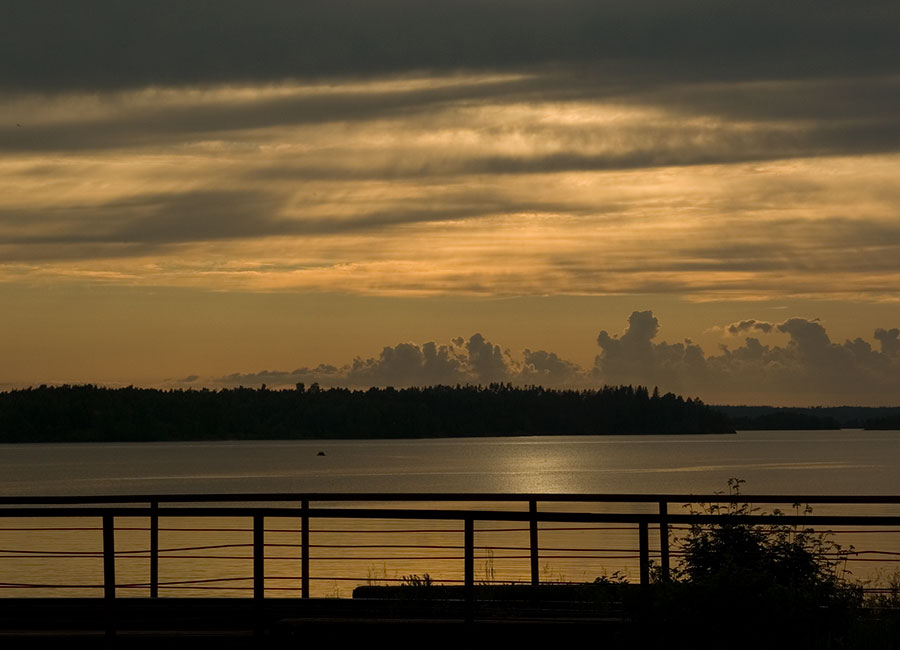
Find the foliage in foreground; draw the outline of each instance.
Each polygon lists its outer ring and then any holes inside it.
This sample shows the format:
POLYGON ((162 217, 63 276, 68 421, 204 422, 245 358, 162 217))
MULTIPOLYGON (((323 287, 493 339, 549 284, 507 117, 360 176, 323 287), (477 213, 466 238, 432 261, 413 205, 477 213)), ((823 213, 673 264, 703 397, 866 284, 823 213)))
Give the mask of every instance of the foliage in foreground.
MULTIPOLYGON (((668 582, 659 582, 651 592, 649 608, 669 624, 692 625, 710 634, 737 635, 744 641, 752 639, 756 642, 793 642, 817 646, 825 640, 827 647, 841 647, 841 640, 849 636, 863 599, 861 585, 850 580, 845 558, 853 550, 843 548, 834 541, 830 532, 819 532, 807 527, 778 523, 754 524, 747 521, 748 515, 763 514, 751 504, 739 499, 742 479, 730 479, 722 502, 701 504, 692 508, 692 514, 719 515, 718 523, 694 523, 678 546, 682 560, 668 582)), ((811 508, 795 504, 796 514, 810 514, 811 508)), ((776 509, 770 515, 783 515, 776 509)))
MULTIPOLYGON (((764 514, 740 496, 742 480, 731 479, 721 501, 693 506, 692 515, 715 515, 715 522, 694 523, 683 537, 673 543, 673 555, 681 560, 665 581, 656 567, 654 583, 646 587, 632 584, 619 572, 599 577, 591 583, 524 585, 477 585, 477 599, 497 603, 513 601, 590 604, 592 616, 619 623, 603 628, 603 647, 618 648, 654 647, 677 648, 813 648, 877 650, 900 647, 900 571, 888 579, 888 588, 864 599, 862 586, 846 571, 846 557, 855 551, 836 544, 831 533, 778 521, 779 511, 764 514), (776 521, 761 523, 754 521, 749 516, 772 514, 776 521)), ((403 586, 359 588, 353 596, 405 599, 462 599, 462 586, 437 586, 428 574, 403 576, 403 586)), ((811 514, 810 506, 794 505, 797 515, 811 514)))
MULTIPOLYGON (((848 585, 844 559, 853 548, 845 550, 833 540, 830 532, 820 532, 810 528, 778 523, 752 525, 746 522, 745 517, 761 512, 750 503, 729 499, 722 502, 701 504, 691 510, 695 514, 720 515, 721 521, 716 524, 694 523, 682 544, 683 560, 675 578, 705 585, 739 585, 754 592, 778 590, 798 594, 808 594, 820 600, 831 598, 845 590, 848 585)), ((742 480, 734 478, 728 480, 728 497, 739 497, 742 480)), ((796 514, 812 514, 811 506, 794 504, 796 514)), ((784 513, 776 509, 771 513, 776 516, 784 513)))

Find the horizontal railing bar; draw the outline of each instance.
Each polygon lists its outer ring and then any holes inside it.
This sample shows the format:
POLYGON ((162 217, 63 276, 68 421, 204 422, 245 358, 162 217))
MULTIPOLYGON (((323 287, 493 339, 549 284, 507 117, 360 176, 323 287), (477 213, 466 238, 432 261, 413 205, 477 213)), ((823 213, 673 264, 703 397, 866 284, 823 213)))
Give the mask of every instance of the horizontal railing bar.
MULTIPOLYGON (((102 551, 0 551, 0 559, 48 558, 94 558, 103 557, 102 551)), ((549 548, 540 550, 548 553, 547 558, 569 557, 554 554, 559 553, 637 553, 639 549, 623 548, 549 548)), ((900 557, 900 552, 877 550, 857 550, 853 550, 817 553, 818 556, 851 559, 861 555, 881 555, 893 557, 900 557)), ((338 559, 344 561, 375 559, 380 560, 399 560, 422 559, 415 556, 402 555, 392 556, 379 556, 372 558, 368 556, 343 556, 315 556, 310 560, 319 561, 338 559)), ((252 559, 252 555, 239 556, 229 555, 159 555, 161 559, 181 560, 186 559, 238 559, 247 560, 252 559)), ((146 560, 149 556, 151 551, 128 552, 125 556, 122 551, 116 551, 116 558, 123 560, 146 560)), ((530 556, 486 555, 475 554, 476 559, 495 559, 526 558, 530 556)), ((297 560, 300 556, 265 555, 266 560, 297 560)), ((491 549, 515 551, 528 551, 527 547, 516 548, 476 547, 476 549, 491 549)), ((675 550, 669 553, 675 557, 685 553, 675 550)), ((458 556, 442 556, 434 559, 452 559, 458 556)), ((659 550, 650 549, 650 555, 659 555, 659 550)), ((437 547, 452 550, 460 547, 437 547)), ((570 557, 591 557, 580 555, 574 555, 570 557)), ((894 561, 889 558, 884 561, 894 561)))
MULTIPOLYGON (((240 587, 262 600, 266 589, 265 562, 299 562, 302 596, 309 597, 309 579, 323 580, 310 574, 310 562, 433 561, 464 561, 466 600, 471 606, 474 564, 483 560, 531 560, 532 584, 537 584, 537 556, 552 562, 569 559, 639 560, 641 584, 649 583, 651 562, 658 558, 667 573, 670 556, 679 557, 679 551, 669 552, 670 531, 721 526, 772 526, 779 530, 826 534, 837 528, 893 528, 900 532, 900 513, 893 508, 864 508, 868 505, 900 505, 900 496, 801 495, 550 494, 258 493, 253 494, 109 495, 90 497, 0 497, 0 521, 16 526, 24 518, 80 524, 85 517, 102 519, 102 551, 63 551, 59 556, 51 550, 0 549, 0 558, 17 556, 28 558, 103 558, 104 599, 115 599, 115 560, 150 561, 150 598, 156 597, 158 588, 210 588, 210 584, 252 581, 252 587, 240 587), (309 531, 320 532, 311 520, 336 528, 360 521, 383 522, 358 524, 365 528, 434 527, 426 532, 437 534, 465 533, 464 554, 457 555, 459 546, 396 544, 309 544, 309 531), (244 557, 237 549, 251 544, 173 545, 158 549, 159 517, 200 530, 204 519, 213 526, 232 523, 237 519, 252 520, 252 528, 227 529, 241 534, 252 533, 252 554, 244 557), (159 582, 155 568, 160 558, 167 561, 222 560, 252 562, 252 577, 159 582), (540 531, 621 528, 639 532, 640 549, 611 546, 584 548, 578 543, 537 544, 540 531), (530 531, 530 546, 474 546, 474 535, 491 530, 530 531), (150 519, 150 547, 115 551, 115 522, 122 524, 120 530, 132 529, 150 519), (812 514, 809 508, 791 507, 769 514, 739 504, 747 503, 764 504, 832 503, 856 506, 831 510, 855 514, 812 514), (277 528, 279 521, 289 534, 302 534, 302 544, 265 542, 265 518, 277 528), (310 558, 310 549, 361 549, 349 558, 341 551, 310 558), (660 530, 660 551, 649 548, 648 530, 660 530), (285 549, 301 548, 299 558, 286 549, 282 555, 266 555, 266 546, 285 549), (382 556, 387 549, 406 549, 418 555, 382 556), (688 505, 671 514, 666 505, 680 503, 688 505), (541 502, 576 505, 537 508, 541 502), (422 522, 417 524, 398 524, 407 521, 422 522)), ((893 551, 854 551, 825 554, 846 562, 892 562, 899 554, 893 551)), ((376 531, 347 530, 353 534, 376 531)), ((19 588, 13 582, 5 588, 19 588)))
POLYGON ((27 496, 0 496, 0 505, 21 504, 116 504, 153 502, 174 503, 314 501, 319 502, 371 502, 375 501, 444 502, 448 501, 467 502, 522 502, 527 505, 527 501, 581 503, 588 502, 653 503, 664 501, 671 503, 760 503, 820 504, 824 503, 843 504, 900 504, 900 495, 843 495, 773 494, 734 495, 714 494, 657 494, 635 493, 618 494, 600 493, 570 494, 552 493, 347 493, 228 493, 206 494, 159 494, 76 496, 71 495, 27 496))
MULTIPOLYGON (((316 533, 341 534, 396 534, 419 533, 437 534, 442 533, 462 533, 463 529, 449 528, 418 529, 317 529, 316 533)), ((0 532, 70 532, 99 531, 103 529, 99 526, 87 527, 35 526, 27 527, 12 527, 0 526, 0 532)), ((253 528, 241 527, 223 528, 219 527, 158 527, 159 532, 231 532, 251 533, 253 528)), ((582 527, 544 527, 541 532, 568 531, 612 531, 629 530, 629 527, 598 526, 582 527)), ((898 529, 857 529, 832 531, 836 533, 900 533, 898 529)), ((530 529, 526 527, 517 527, 513 528, 481 528, 478 532, 526 532, 530 529)), ((302 528, 290 529, 267 528, 266 533, 293 534, 302 532, 302 528)), ((116 526, 116 531, 150 531, 148 526, 116 526)), ((669 530, 689 530, 690 526, 670 526, 669 530)), ((74 513, 73 517, 83 516, 74 513)))
POLYGON ((0 588, 5 589, 36 588, 69 589, 90 589, 99 590, 104 588, 104 585, 76 584, 55 584, 33 583, 0 583, 0 588))
POLYGON ((532 513, 521 511, 419 509, 312 508, 308 509, 277 507, 193 507, 171 508, 105 507, 81 508, 50 507, 46 508, 20 507, 0 509, 0 517, 58 518, 111 516, 124 518, 131 517, 250 517, 258 515, 269 517, 299 517, 304 514, 311 518, 426 520, 520 521, 602 523, 659 523, 662 519, 671 524, 776 524, 804 526, 877 525, 900 526, 900 515, 781 515, 683 514, 621 513, 545 512, 532 513))
MULTIPOLYGON (((339 561, 343 562, 360 561, 400 561, 429 559, 430 560, 462 560, 465 556, 400 556, 392 557, 381 555, 377 556, 322 556, 310 558, 311 561, 339 561)), ((206 555, 174 556, 160 555, 158 559, 175 560, 192 560, 196 559, 211 560, 253 560, 253 555, 240 556, 228 555, 206 555)), ((632 554, 626 556, 612 555, 547 555, 546 559, 572 558, 577 559, 629 557, 638 557, 635 549, 632 554)), ((10 555, 0 556, 0 560, 5 559, 65 559, 70 556, 53 554, 39 555, 10 555)), ((528 559, 531 555, 502 555, 486 556, 476 555, 476 559, 486 560, 515 559, 528 559)), ((299 560, 301 556, 280 556, 266 555, 264 559, 275 561, 292 561, 299 560)), ((117 560, 147 560, 148 556, 135 556, 117 557, 117 560)), ((102 552, 89 556, 77 556, 81 558, 102 558, 102 552)), ((886 558, 884 561, 895 561, 886 558)))

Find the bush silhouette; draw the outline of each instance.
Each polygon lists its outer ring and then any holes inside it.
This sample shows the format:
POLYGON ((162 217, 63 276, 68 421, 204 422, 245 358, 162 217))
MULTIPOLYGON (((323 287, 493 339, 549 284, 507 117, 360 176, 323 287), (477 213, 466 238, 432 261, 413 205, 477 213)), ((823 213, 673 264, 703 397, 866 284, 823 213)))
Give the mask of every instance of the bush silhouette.
MULTIPOLYGON (((844 549, 832 539, 830 532, 818 532, 813 529, 779 523, 760 525, 748 524, 746 517, 759 512, 750 503, 729 499, 722 502, 701 504, 693 513, 719 515, 722 522, 713 524, 694 523, 682 543, 683 563, 676 574, 679 579, 696 584, 714 585, 720 583, 755 590, 783 590, 825 599, 849 587, 842 566, 842 556, 852 551, 844 549)), ((739 497, 742 480, 733 478, 728 480, 728 497, 739 497)), ((811 507, 794 504, 798 513, 811 514, 811 507)), ((778 509, 771 514, 782 515, 778 509)))
MULTIPOLYGON (((833 540, 830 532, 818 532, 810 528, 779 523, 759 524, 748 522, 749 515, 762 514, 753 505, 739 500, 742 479, 728 480, 728 490, 721 502, 703 503, 692 507, 692 514, 717 515, 721 519, 715 523, 694 523, 676 546, 681 556, 680 566, 673 569, 671 582, 659 584, 649 604, 655 614, 674 623, 696 625, 713 634, 758 643, 783 643, 789 640, 806 643, 824 636, 833 639, 845 633, 862 597, 861 588, 848 580, 843 561, 852 548, 845 550, 833 540)), ((796 504, 798 514, 812 513, 810 507, 796 504)), ((769 514, 783 514, 777 510, 769 514)))

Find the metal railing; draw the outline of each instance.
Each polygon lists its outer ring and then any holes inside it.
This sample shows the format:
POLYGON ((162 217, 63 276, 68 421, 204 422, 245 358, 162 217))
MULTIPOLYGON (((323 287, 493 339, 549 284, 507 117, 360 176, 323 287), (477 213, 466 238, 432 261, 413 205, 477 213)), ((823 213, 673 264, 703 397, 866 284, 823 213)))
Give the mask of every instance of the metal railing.
MULTIPOLYGON (((464 601, 472 603, 475 581, 476 522, 507 522, 523 524, 518 530, 528 533, 528 546, 523 548, 528 560, 529 583, 535 585, 541 584, 541 525, 550 524, 635 526, 640 584, 647 585, 651 578, 651 530, 658 533, 658 547, 652 554, 658 565, 658 577, 664 581, 670 574, 673 554, 670 540, 672 529, 699 524, 721 524, 723 515, 676 511, 669 506, 706 503, 803 504, 828 504, 854 507, 879 506, 884 510, 900 505, 900 496, 799 495, 579 494, 497 494, 319 493, 297 494, 276 493, 272 494, 197 494, 79 497, 0 497, 0 522, 16 518, 64 519, 97 518, 101 521, 103 597, 110 600, 117 598, 116 561, 124 553, 116 551, 117 521, 139 519, 148 520, 149 596, 158 599, 160 586, 160 518, 175 518, 202 521, 212 517, 247 518, 251 523, 252 598, 266 598, 266 518, 289 518, 299 521, 299 590, 302 598, 310 598, 311 520, 355 519, 360 520, 407 520, 451 522, 462 534, 464 601), (588 503, 596 508, 611 504, 649 512, 591 512, 588 503), (578 511, 541 510, 540 505, 578 504, 578 511), (521 510, 483 509, 476 507, 500 503, 517 505, 521 510), (424 504, 453 504, 453 507, 420 507, 424 504), (376 502, 392 506, 373 507, 376 502)), ((808 528, 852 526, 859 532, 883 528, 900 533, 900 516, 891 514, 745 514, 740 521, 749 525, 792 525, 808 528)), ((44 529, 65 534, 65 527, 44 529)), ((900 553, 887 552, 893 560, 900 559, 900 553)), ((457 545, 433 548, 461 548, 457 545)))

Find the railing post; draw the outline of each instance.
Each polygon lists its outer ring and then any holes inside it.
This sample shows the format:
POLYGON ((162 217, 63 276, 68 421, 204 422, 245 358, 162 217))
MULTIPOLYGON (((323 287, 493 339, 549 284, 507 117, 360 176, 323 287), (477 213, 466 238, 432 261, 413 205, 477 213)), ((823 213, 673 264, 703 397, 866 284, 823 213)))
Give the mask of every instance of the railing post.
POLYGON ((150 575, 149 579, 150 585, 150 598, 158 598, 159 572, 159 524, 157 511, 159 505, 158 501, 151 501, 150 506, 151 511, 150 520, 150 569, 149 567, 150 575))
POLYGON ((539 569, 539 555, 538 532, 537 509, 537 502, 533 499, 529 501, 530 525, 530 555, 531 585, 538 586, 540 582, 539 569))
POLYGON ((255 600, 259 601, 264 598, 265 579, 264 574, 264 515, 253 515, 253 596, 255 600))
POLYGON ((465 518, 464 553, 465 613, 465 619, 466 623, 471 623, 474 619, 474 519, 470 517, 465 518))
POLYGON ((104 598, 108 601, 114 600, 116 594, 115 553, 115 540, 114 517, 111 515, 103 515, 102 520, 103 554, 104 598))
POLYGON ((302 500, 301 505, 301 524, 302 528, 301 533, 301 598, 310 598, 310 583, 309 568, 310 564, 309 533, 309 500, 302 500))
POLYGON ((661 579, 668 582, 670 574, 669 537, 669 531, 667 519, 667 501, 661 500, 659 503, 659 512, 660 518, 659 525, 660 541, 659 539, 660 549, 660 563, 661 579))
POLYGON ((649 585, 649 581, 650 574, 649 570, 650 566, 649 561, 649 544, 648 523, 645 519, 639 522, 639 542, 640 584, 645 587, 649 585))

